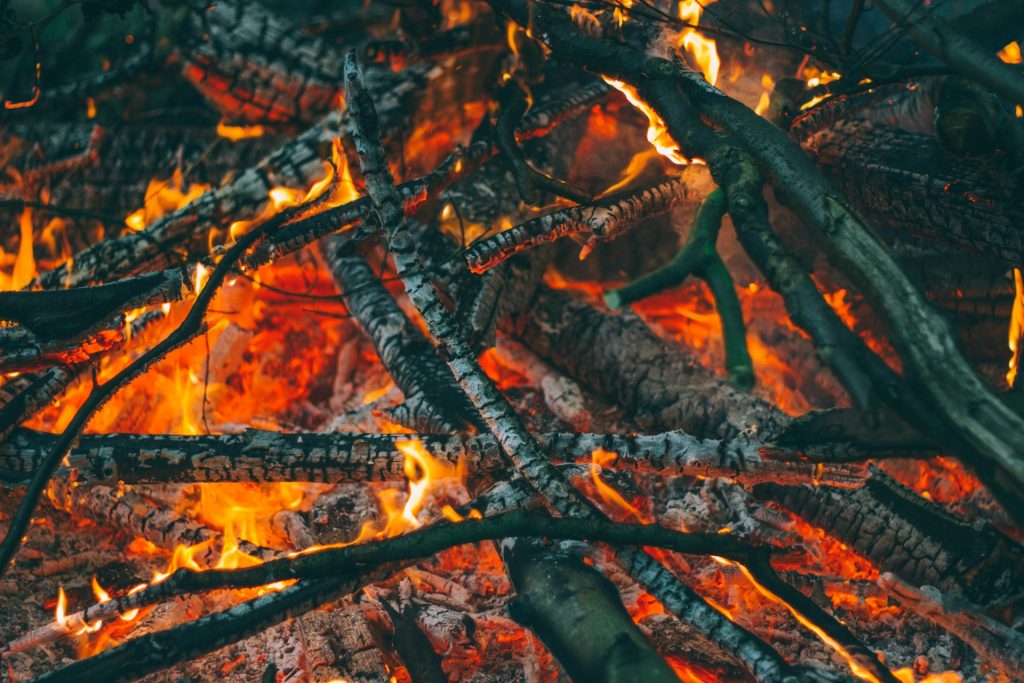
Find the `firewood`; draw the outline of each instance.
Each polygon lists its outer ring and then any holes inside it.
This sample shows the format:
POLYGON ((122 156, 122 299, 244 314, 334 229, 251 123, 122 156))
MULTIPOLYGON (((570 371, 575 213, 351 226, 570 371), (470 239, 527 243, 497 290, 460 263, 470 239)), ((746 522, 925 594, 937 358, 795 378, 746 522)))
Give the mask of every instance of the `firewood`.
MULTIPOLYGON (((68 456, 68 473, 79 486, 116 483, 155 484, 233 481, 263 483, 282 481, 345 483, 399 480, 403 478, 403 455, 395 443, 412 438, 418 439, 435 457, 453 464, 464 462, 474 476, 497 475, 503 467, 499 444, 492 435, 379 434, 359 433, 277 433, 250 429, 238 435, 194 436, 115 434, 83 435, 68 456)), ((861 466, 819 465, 798 461, 800 450, 790 450, 742 438, 730 440, 699 440, 679 430, 651 435, 552 433, 535 435, 540 445, 557 462, 589 461, 592 452, 600 447, 617 455, 612 467, 664 474, 731 478, 744 483, 766 482, 789 483, 816 481, 835 486, 857 486, 864 477, 861 466), (772 451, 772 459, 758 455, 761 449, 772 451)), ((0 480, 15 484, 30 476, 55 439, 52 435, 21 429, 0 446, 0 480)))
MULTIPOLYGON (((346 100, 355 126, 353 135, 368 193, 389 236, 388 243, 399 275, 411 300, 419 311, 459 384, 467 394, 517 470, 559 513, 595 520, 605 519, 590 501, 577 492, 545 458, 535 440, 525 431, 519 418, 480 367, 470 346, 423 271, 380 140, 379 123, 354 55, 350 52, 345 61, 346 100)), ((788 666, 774 650, 718 612, 650 555, 642 550, 620 550, 618 557, 634 576, 673 613, 739 656, 749 671, 763 677, 787 675, 788 666)), ((881 676, 888 682, 887 670, 869 657, 868 666, 884 672, 881 676)))
POLYGON ((684 176, 662 181, 639 189, 624 192, 586 204, 556 211, 528 221, 475 244, 466 251, 466 261, 473 272, 481 273, 492 268, 514 254, 540 244, 557 240, 569 235, 588 233, 593 242, 615 239, 644 219, 670 210, 680 203, 693 199, 684 176))
POLYGON ((889 571, 912 585, 932 585, 942 590, 958 589, 971 601, 982 605, 1013 603, 1021 598, 1021 587, 1024 583, 1024 551, 1018 544, 991 528, 980 529, 956 519, 902 486, 877 469, 862 488, 847 490, 822 487, 816 489, 763 484, 755 487, 754 492, 760 498, 776 502, 812 524, 824 529, 866 556, 883 571, 889 571))
POLYGON ((982 612, 980 608, 968 602, 954 590, 944 593, 931 586, 915 587, 889 573, 883 573, 878 580, 878 585, 903 606, 950 631, 973 648, 1009 680, 1024 678, 1024 636, 982 612))
POLYGON ((932 240, 955 244, 1012 263, 1020 262, 1022 250, 1019 234, 1021 230, 1019 211, 1013 204, 1011 187, 1000 187, 996 168, 987 168, 978 162, 952 158, 942 152, 933 137, 863 121, 846 120, 805 142, 826 174, 865 216, 893 228, 932 240))
POLYGON ((349 253, 345 245, 327 239, 322 250, 349 310, 372 341, 379 357, 404 396, 403 404, 389 411, 397 422, 415 430, 442 433, 477 425, 472 418, 472 406, 455 383, 450 371, 437 355, 429 342, 406 316, 363 258, 357 254, 349 253))
POLYGON ((902 29, 906 30, 919 45, 966 76, 979 82, 1011 102, 1024 102, 1024 77, 1010 65, 1005 64, 978 44, 929 12, 921 12, 919 7, 907 0, 883 0, 876 6, 902 29))
POLYGON ((573 680, 606 681, 677 681, 676 675, 640 632, 625 610, 614 586, 594 569, 573 558, 518 541, 504 556, 517 593, 509 608, 513 617, 536 633, 555 656, 573 680))
POLYGON ((542 288, 520 315, 509 323, 509 332, 540 356, 598 395, 623 408, 646 429, 683 429, 694 436, 727 438, 740 433, 756 434, 759 439, 769 440, 788 423, 788 418, 763 401, 733 389, 712 374, 691 357, 660 339, 634 314, 626 312, 616 316, 574 299, 565 293, 542 288))

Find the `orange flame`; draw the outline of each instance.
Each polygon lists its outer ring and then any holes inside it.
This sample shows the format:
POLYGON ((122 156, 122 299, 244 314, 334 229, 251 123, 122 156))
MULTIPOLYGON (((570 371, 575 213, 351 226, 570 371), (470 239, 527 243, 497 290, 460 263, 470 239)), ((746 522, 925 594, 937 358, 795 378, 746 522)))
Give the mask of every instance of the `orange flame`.
POLYGON ((216 129, 217 135, 232 141, 263 136, 265 133, 264 127, 258 124, 254 125, 229 125, 222 119, 217 125, 216 129))
POLYGON ((600 476, 602 469, 615 462, 618 457, 617 453, 600 448, 593 450, 591 456, 590 476, 598 494, 604 503, 615 510, 623 512, 633 517, 637 520, 645 523, 649 522, 648 518, 636 507, 630 503, 614 488, 604 482, 600 476))
POLYGON ((1014 268, 1014 277, 1015 293, 1008 333, 1008 344, 1011 356, 1006 377, 1008 386, 1013 387, 1019 366, 1021 339, 1024 334, 1024 281, 1020 268, 1014 268))
MULTIPOLYGON (((712 85, 716 85, 721 65, 721 60, 718 54, 716 42, 702 35, 694 26, 698 26, 704 7, 699 0, 680 0, 678 11, 678 16, 680 20, 691 25, 682 30, 676 39, 676 47, 687 51, 707 80, 712 85)), ((706 0, 706 4, 710 4, 715 0, 706 0)))
POLYGON ((185 191, 182 172, 180 168, 175 170, 169 180, 152 179, 147 186, 143 207, 130 214, 124 221, 129 231, 138 232, 165 215, 186 205, 210 189, 210 185, 201 183, 191 183, 185 191))

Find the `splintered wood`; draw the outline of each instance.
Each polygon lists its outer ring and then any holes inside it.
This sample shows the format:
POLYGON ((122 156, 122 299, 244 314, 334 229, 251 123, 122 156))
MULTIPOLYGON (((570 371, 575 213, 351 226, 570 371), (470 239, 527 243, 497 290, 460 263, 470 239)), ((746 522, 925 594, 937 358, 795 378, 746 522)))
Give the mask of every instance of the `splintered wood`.
POLYGON ((1021 402, 1006 369, 1019 338, 1022 187, 1021 103, 1002 98, 1021 91, 1019 13, 988 3, 957 17, 951 2, 906 25, 912 2, 885 0, 874 13, 857 0, 786 7, 742 0, 562 4, 546 0, 412 0, 330 3, 227 0, 196 6, 127 2, 5 8, 0 71, 8 76, 0 141, 0 532, 0 681, 446 682, 651 681, 950 683, 1024 681, 1024 465, 1019 454, 1021 402), (753 365, 754 389, 729 374, 737 353, 753 365), (638 300, 620 308, 617 292, 627 284, 638 300))

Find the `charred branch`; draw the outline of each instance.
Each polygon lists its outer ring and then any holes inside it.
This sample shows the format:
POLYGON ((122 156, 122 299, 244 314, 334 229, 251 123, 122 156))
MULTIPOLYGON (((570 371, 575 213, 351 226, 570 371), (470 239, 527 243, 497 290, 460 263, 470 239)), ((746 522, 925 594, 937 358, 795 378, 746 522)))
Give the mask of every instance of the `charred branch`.
POLYGON ((870 559, 880 570, 891 572, 912 585, 931 585, 943 590, 957 589, 972 602, 984 605, 1009 603, 1020 599, 1024 553, 1019 545, 990 528, 979 529, 954 518, 937 506, 908 490, 877 469, 861 489, 841 490, 830 488, 789 487, 767 484, 756 486, 753 491, 760 498, 776 502, 815 526, 821 527, 870 559))
POLYGON ((328 238, 324 244, 323 253, 340 288, 347 308, 373 343, 379 357, 404 396, 404 402, 389 412, 397 422, 419 431, 443 433, 477 425, 472 419, 473 407, 455 383, 448 368, 435 352, 431 344, 407 317, 361 255, 354 253, 344 244, 328 238))
POLYGON ((696 360, 657 337, 643 321, 630 312, 612 315, 557 291, 542 287, 536 296, 509 325, 509 332, 539 355, 596 394, 623 408, 647 429, 682 429, 695 436, 728 438, 740 433, 757 434, 759 439, 769 440, 788 423, 788 418, 761 400, 735 390, 713 375, 696 360))
POLYGON ((574 681, 678 681, 676 675, 638 629, 624 608, 615 586, 607 579, 578 559, 518 540, 504 555, 508 571, 516 590, 516 596, 509 606, 510 614, 519 622, 537 634, 574 681))
MULTIPOLYGON (((474 476, 497 476, 504 467, 499 442, 491 435, 300 433, 294 434, 249 430, 237 435, 197 436, 110 434, 81 436, 68 457, 68 476, 80 486, 122 483, 270 482, 291 481, 335 483, 403 480, 403 455, 395 443, 413 438, 419 440, 435 457, 453 464, 464 462, 474 476)), ((617 455, 612 467, 665 474, 731 478, 744 483, 798 483, 815 481, 834 486, 856 486, 863 478, 862 468, 855 466, 823 466, 796 461, 798 451, 787 451, 792 460, 759 456, 760 449, 781 451, 743 438, 722 441, 697 439, 679 430, 655 435, 635 435, 556 433, 535 435, 540 447, 557 462, 589 461, 592 452, 600 447, 617 455)), ((29 478, 57 437, 27 430, 17 430, 0 448, 0 480, 13 484, 29 478)))

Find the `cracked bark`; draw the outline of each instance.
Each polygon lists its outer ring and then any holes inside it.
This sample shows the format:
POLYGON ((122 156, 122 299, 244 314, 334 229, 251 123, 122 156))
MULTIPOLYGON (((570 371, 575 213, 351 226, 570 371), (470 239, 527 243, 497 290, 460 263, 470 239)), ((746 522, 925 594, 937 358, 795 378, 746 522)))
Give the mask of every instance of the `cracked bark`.
MULTIPOLYGON (((464 461, 475 478, 501 474, 505 466, 498 441, 491 435, 288 433, 249 430, 237 435, 195 436, 117 434, 83 435, 69 454, 66 474, 80 487, 121 482, 129 484, 161 483, 305 481, 327 483, 344 483, 403 480, 403 455, 395 442, 416 438, 436 457, 453 464, 464 461)), ((863 468, 856 465, 819 465, 799 461, 803 448, 788 451, 743 438, 728 440, 700 440, 680 430, 651 435, 552 433, 534 435, 542 449, 562 462, 589 461, 591 453, 599 448, 618 454, 612 467, 667 474, 732 478, 745 483, 763 482, 796 483, 813 481, 836 486, 856 486, 863 480, 863 468), (758 453, 765 448, 776 455, 767 459, 758 453)), ((18 429, 0 448, 0 480, 15 484, 29 478, 55 439, 54 435, 18 429)))
POLYGON ((443 433, 481 426, 471 418, 474 412, 471 404, 455 383, 450 371, 418 328, 409 320, 362 256, 354 253, 336 239, 327 239, 322 250, 348 309, 372 342, 384 366, 405 397, 403 403, 387 412, 399 423, 418 431, 443 433))
POLYGON ((759 499, 773 501, 814 525, 822 528, 867 557, 882 571, 889 571, 912 585, 932 585, 944 591, 957 589, 971 601, 983 605, 1011 602, 1021 597, 1024 586, 1024 549, 992 528, 978 529, 952 517, 936 505, 925 500, 877 469, 861 489, 845 490, 831 488, 789 487, 767 484, 758 485, 752 490, 759 499))
POLYGON ((612 315, 557 291, 542 287, 519 316, 508 322, 508 332, 540 356, 598 395, 623 408, 644 428, 653 430, 682 429, 695 436, 729 438, 741 433, 756 434, 758 439, 768 441, 788 424, 789 418, 762 400, 731 388, 724 379, 716 377, 696 360, 657 337, 634 313, 612 315))

